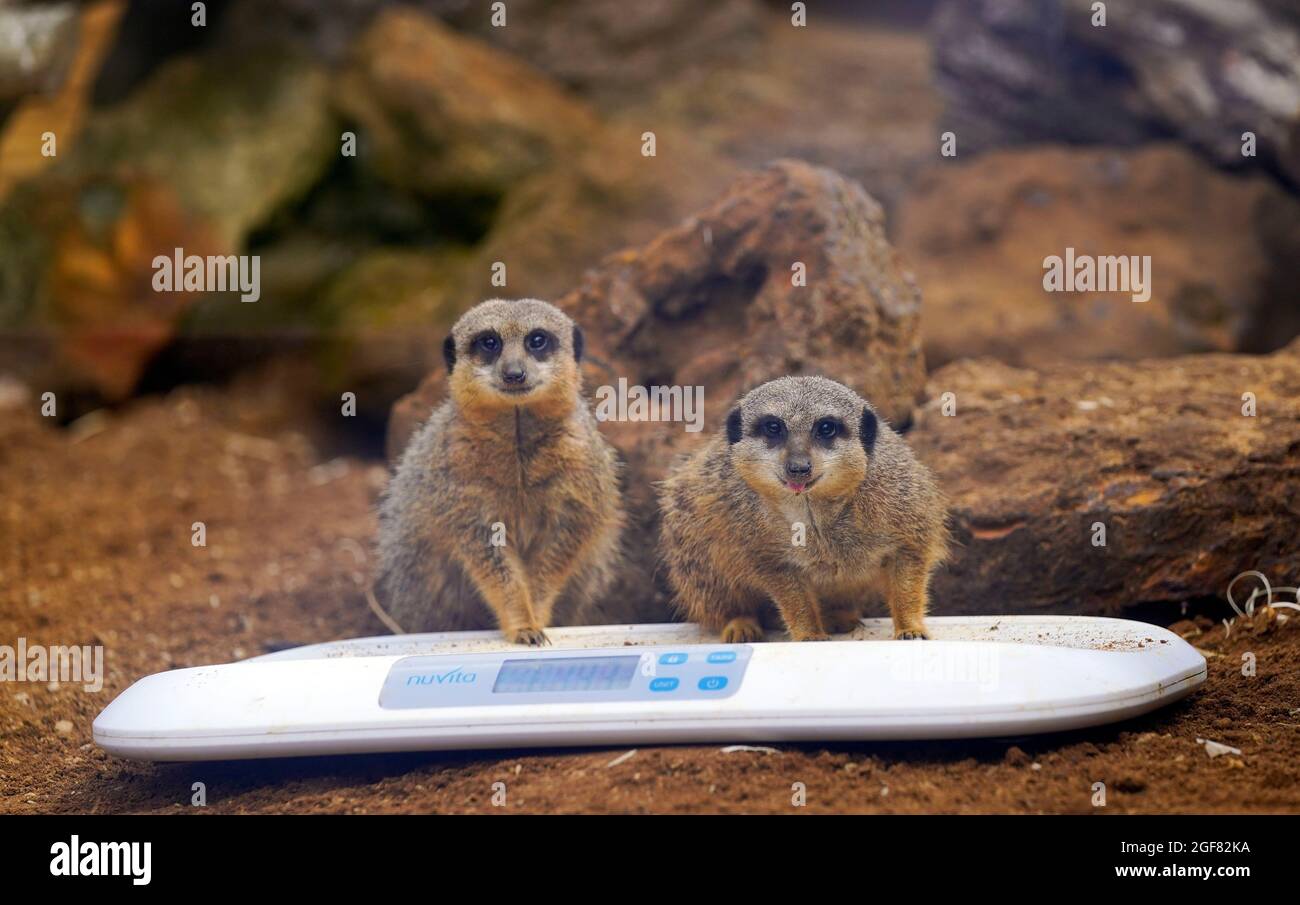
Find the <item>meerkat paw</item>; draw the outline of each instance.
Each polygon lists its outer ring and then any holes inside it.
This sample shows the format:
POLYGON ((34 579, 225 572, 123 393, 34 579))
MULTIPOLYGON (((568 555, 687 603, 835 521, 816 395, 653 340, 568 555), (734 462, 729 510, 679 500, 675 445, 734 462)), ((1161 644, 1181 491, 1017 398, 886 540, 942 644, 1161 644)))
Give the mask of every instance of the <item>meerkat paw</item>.
POLYGON ((828 641, 832 640, 832 636, 824 631, 817 633, 811 633, 800 636, 796 636, 792 635, 792 640, 801 642, 816 641, 828 641))
POLYGON ((724 643, 748 643, 762 641, 766 635, 758 621, 750 617, 737 617, 728 622, 721 632, 721 638, 724 643))
POLYGON ((924 629, 900 629, 895 631, 894 636, 895 640, 928 640, 930 636, 924 629))
POLYGON ((542 628, 535 626, 526 626, 506 632, 507 639, 512 643, 533 646, 549 645, 550 641, 542 628))

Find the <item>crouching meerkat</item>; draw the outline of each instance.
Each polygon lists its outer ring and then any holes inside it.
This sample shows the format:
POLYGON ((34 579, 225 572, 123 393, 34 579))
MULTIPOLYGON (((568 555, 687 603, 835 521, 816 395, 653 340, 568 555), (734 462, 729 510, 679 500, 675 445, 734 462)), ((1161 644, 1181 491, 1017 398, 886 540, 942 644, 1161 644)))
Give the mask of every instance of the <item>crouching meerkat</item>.
POLYGON ((683 615, 720 634, 726 643, 762 640, 762 617, 774 605, 794 640, 822 640, 853 628, 870 596, 883 596, 890 610, 896 639, 925 639, 929 575, 947 552, 946 504, 929 470, 916 460, 906 442, 878 418, 872 406, 844 385, 819 377, 784 377, 762 385, 745 395, 730 413, 724 429, 693 454, 676 463, 660 486, 662 554, 683 615))
POLYGON ((460 317, 443 345, 449 375, 449 396, 417 431, 402 456, 380 505, 379 568, 375 591, 386 611, 404 631, 458 630, 498 626, 512 643, 546 644, 545 626, 579 617, 608 587, 617 561, 623 518, 615 450, 601 435, 581 388, 582 332, 563 312, 542 300, 491 300, 483 302, 460 317))

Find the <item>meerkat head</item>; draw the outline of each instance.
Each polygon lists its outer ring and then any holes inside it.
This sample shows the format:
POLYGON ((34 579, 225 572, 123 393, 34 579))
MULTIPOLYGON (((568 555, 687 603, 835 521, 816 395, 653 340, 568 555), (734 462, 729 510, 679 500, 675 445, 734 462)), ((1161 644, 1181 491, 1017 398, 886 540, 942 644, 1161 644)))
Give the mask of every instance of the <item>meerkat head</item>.
POLYGON ((583 352, 583 336, 579 327, 564 313, 547 302, 534 299, 492 299, 475 306, 458 319, 445 341, 443 351, 450 375, 450 393, 462 405, 480 408, 528 407, 559 412, 575 404, 580 382, 578 364, 583 352))
POLYGON ((851 493, 864 481, 880 423, 872 407, 850 389, 823 377, 785 377, 765 383, 745 395, 727 417, 726 432, 731 458, 740 476, 763 497, 777 500, 807 493, 812 498, 832 498, 851 493))

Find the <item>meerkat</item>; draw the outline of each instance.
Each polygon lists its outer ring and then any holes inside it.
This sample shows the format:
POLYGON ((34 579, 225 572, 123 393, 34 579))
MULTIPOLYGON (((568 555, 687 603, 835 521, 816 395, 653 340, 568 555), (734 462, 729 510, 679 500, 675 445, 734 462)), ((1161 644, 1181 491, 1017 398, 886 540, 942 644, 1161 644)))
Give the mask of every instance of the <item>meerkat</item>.
POLYGON ((619 489, 619 464, 613 447, 602 437, 581 388, 582 331, 567 315, 545 301, 492 299, 475 306, 456 322, 442 347, 449 374, 449 396, 413 436, 380 503, 379 566, 375 590, 386 612, 405 631, 459 630, 497 626, 514 644, 547 644, 544 628, 558 621, 579 619, 610 584, 619 555, 624 516, 619 489))
POLYGON ((762 640, 764 619, 774 605, 793 640, 822 640, 854 628, 871 596, 883 596, 892 616, 895 639, 925 639, 929 575, 946 554, 948 535, 945 500, 929 470, 915 458, 905 441, 880 419, 871 405, 845 386, 822 377, 786 377, 763 384, 744 396, 728 415, 724 429, 694 453, 677 462, 659 488, 662 515, 661 552, 682 613, 732 643, 762 640))

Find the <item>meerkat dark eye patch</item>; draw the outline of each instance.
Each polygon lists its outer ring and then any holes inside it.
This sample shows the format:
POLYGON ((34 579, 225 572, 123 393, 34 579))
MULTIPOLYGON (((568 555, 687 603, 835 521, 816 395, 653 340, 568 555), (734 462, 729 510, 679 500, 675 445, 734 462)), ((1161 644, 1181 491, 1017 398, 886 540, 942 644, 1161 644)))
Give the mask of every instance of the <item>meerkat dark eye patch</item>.
POLYGON ((449 373, 453 370, 456 360, 456 350, 454 337, 449 334, 444 340, 442 350, 447 369, 449 373))
POLYGON ((878 430, 878 419, 871 409, 864 407, 859 426, 859 438, 864 449, 869 456, 873 452, 878 430))
POLYGON ((486 364, 492 363, 499 357, 503 346, 501 338, 495 331, 490 330, 479 333, 471 340, 470 351, 477 359, 486 364))
POLYGON ((580 362, 583 357, 585 349, 585 337, 583 331, 579 326, 575 325, 573 329, 572 340, 573 350, 575 360, 580 362))
POLYGON ((755 422, 754 435, 765 440, 772 445, 777 445, 784 441, 787 434, 787 428, 784 421, 774 416, 762 416, 755 422))
POLYGON ((743 433, 742 416, 741 411, 738 407, 732 409, 728 415, 726 423, 726 431, 729 444, 734 444, 738 442, 742 439, 743 433))
POLYGON ((524 339, 524 348, 528 354, 538 360, 544 360, 553 354, 558 345, 556 337, 551 333, 543 329, 536 329, 527 334, 524 339))
POLYGON ((814 423, 812 431, 814 439, 828 446, 832 444, 835 439, 844 433, 844 424, 839 418, 829 416, 819 419, 814 423))

